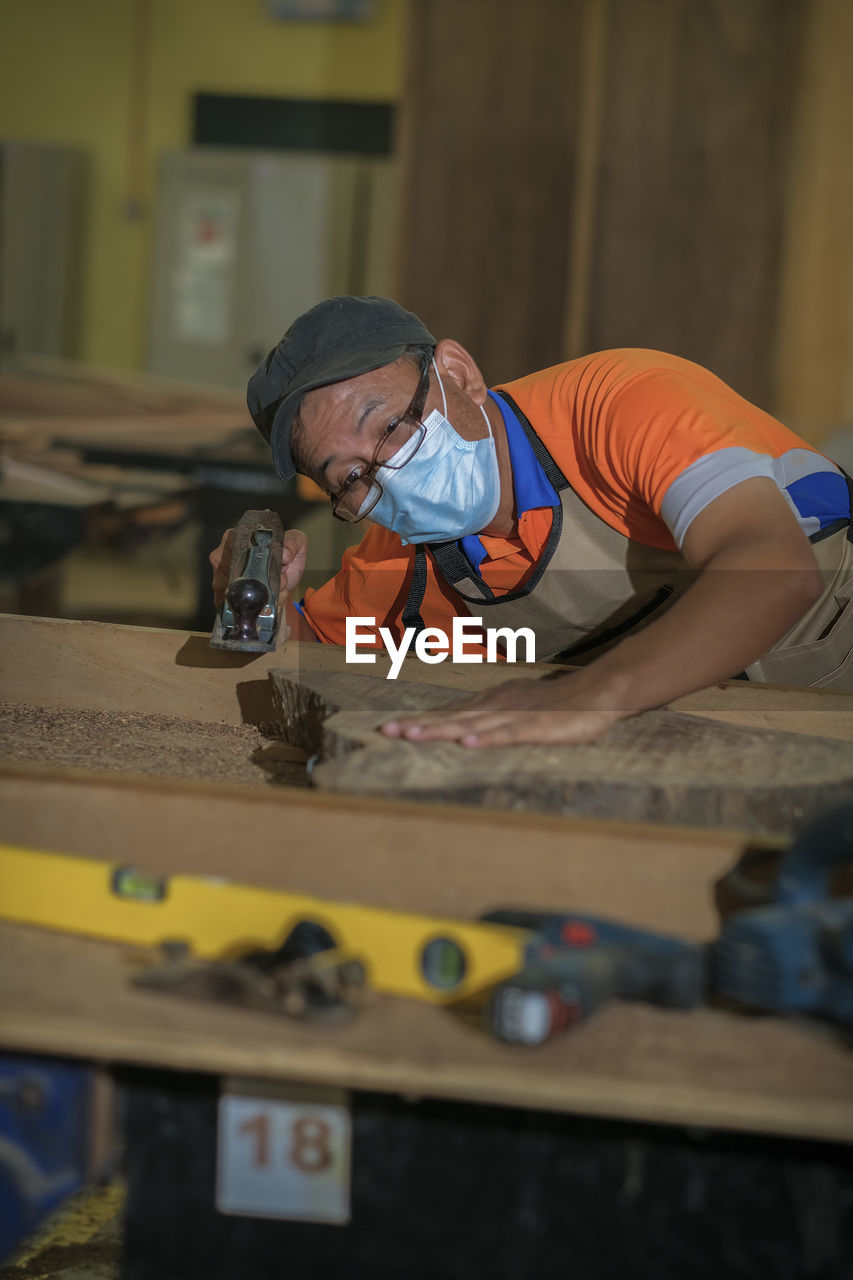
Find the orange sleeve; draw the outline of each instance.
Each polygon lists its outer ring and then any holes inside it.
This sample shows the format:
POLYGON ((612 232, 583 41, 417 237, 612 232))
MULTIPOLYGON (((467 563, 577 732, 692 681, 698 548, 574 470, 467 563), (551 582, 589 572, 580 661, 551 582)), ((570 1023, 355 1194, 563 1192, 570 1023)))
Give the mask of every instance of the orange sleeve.
MULTIPOLYGON (((319 639, 324 643, 344 645, 347 617, 374 618, 376 627, 387 626, 398 643, 403 633, 402 617, 412 581, 415 557, 415 546, 404 546, 397 535, 375 524, 370 526, 361 542, 344 553, 341 569, 320 588, 306 590, 301 609, 319 639)), ((437 582, 429 556, 427 586, 420 612, 426 626, 435 626, 448 630, 452 618, 457 612, 443 587, 437 582)), ((369 630, 369 624, 363 624, 363 630, 369 630)))
POLYGON ((609 401, 605 412, 590 416, 582 425, 582 445, 602 484, 603 496, 626 503, 626 518, 631 499, 639 498, 660 519, 664 496, 672 484, 685 469, 700 458, 722 449, 738 447, 773 456, 803 444, 788 429, 735 393, 712 375, 689 364, 686 368, 650 368, 623 382, 609 401))
POLYGON ((698 459, 723 448, 738 447, 776 456, 788 449, 803 447, 803 442, 776 420, 750 403, 709 371, 691 361, 648 349, 620 349, 596 353, 526 377, 505 386, 528 416, 576 492, 595 513, 620 532, 647 545, 675 548, 673 539, 661 515, 664 496, 680 474, 698 459))

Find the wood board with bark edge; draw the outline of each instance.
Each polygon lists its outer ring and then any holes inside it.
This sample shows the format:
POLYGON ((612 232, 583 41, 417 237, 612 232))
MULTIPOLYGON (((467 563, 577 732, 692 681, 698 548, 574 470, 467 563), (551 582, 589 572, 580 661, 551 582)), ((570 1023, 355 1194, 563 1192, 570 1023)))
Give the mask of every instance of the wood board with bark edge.
MULTIPOLYGON (((830 1033, 774 1018, 751 1018, 711 1008, 685 1013, 614 1002, 571 1034, 528 1054, 494 1042, 444 1010, 402 1000, 374 999, 348 1028, 319 1028, 129 988, 134 956, 120 946, 0 923, 0 1046, 9 1051, 66 1055, 102 1061, 300 1081, 663 1123, 692 1125, 853 1142, 853 1074, 849 1049, 830 1033)), ((225 874, 254 884, 471 918, 500 903, 565 905, 702 940, 717 928, 711 887, 744 850, 742 833, 569 819, 281 790, 260 793, 198 784, 139 781, 45 770, 0 768, 0 840, 134 864, 153 873, 225 874)))
POLYGON ((396 714, 432 710, 464 699, 467 693, 418 682, 418 668, 409 667, 405 679, 379 680, 344 670, 314 670, 299 667, 270 672, 286 740, 317 755, 310 779, 319 789, 356 794, 383 794, 421 801, 475 804, 594 817, 732 827, 790 837, 806 817, 853 797, 853 745, 826 738, 719 723, 667 709, 646 712, 617 724, 597 742, 579 745, 552 744, 470 749, 453 742, 418 743, 384 737, 376 727, 396 714))
MULTIPOLYGON (((207 634, 6 615, 0 617, 0 698, 35 707, 181 717, 190 729, 193 722, 258 725, 276 719, 268 671, 289 662, 299 670, 344 674, 353 694, 359 679, 370 679, 372 693, 393 683, 384 679, 389 663, 385 657, 357 669, 362 675, 353 675, 341 647, 288 642, 271 655, 246 656, 211 650, 207 634)), ((731 724, 797 729, 853 741, 853 695, 816 690, 754 685, 731 681, 680 700, 672 706, 731 724)), ((404 662, 401 680, 457 691, 484 688, 508 675, 506 666, 440 664, 428 667, 411 657, 404 662)), ((523 678, 536 678, 553 667, 516 665, 510 674, 523 678)), ((741 823, 736 813, 720 809, 714 820, 741 823)), ((788 804, 792 817, 797 815, 796 797, 788 804)), ((641 810, 646 816, 660 812, 655 806, 641 810)))

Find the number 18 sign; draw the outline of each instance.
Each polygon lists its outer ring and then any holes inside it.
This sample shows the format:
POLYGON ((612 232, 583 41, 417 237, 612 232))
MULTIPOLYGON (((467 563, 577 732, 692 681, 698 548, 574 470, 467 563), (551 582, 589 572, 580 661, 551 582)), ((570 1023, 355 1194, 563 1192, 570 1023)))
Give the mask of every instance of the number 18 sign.
POLYGON ((312 1102, 299 1097, 254 1096, 249 1093, 224 1091, 219 1100, 216 1207, 221 1213, 239 1215, 324 1222, 342 1224, 350 1221, 350 1165, 351 1127, 349 1110, 343 1094, 330 1091, 325 1096, 342 1099, 338 1102, 312 1102))

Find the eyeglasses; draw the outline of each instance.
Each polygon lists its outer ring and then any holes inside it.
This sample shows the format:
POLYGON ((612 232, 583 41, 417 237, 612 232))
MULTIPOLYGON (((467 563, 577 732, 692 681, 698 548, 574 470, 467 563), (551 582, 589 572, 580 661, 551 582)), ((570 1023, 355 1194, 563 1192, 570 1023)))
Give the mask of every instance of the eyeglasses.
POLYGON ((336 518, 353 523, 366 518, 376 506, 383 494, 383 487, 374 474, 381 466, 391 470, 399 470, 415 456, 426 434, 426 429, 421 421, 428 392, 431 356, 424 361, 412 401, 405 412, 387 425, 368 466, 360 473, 349 476, 345 481, 340 493, 331 497, 332 513, 336 518))

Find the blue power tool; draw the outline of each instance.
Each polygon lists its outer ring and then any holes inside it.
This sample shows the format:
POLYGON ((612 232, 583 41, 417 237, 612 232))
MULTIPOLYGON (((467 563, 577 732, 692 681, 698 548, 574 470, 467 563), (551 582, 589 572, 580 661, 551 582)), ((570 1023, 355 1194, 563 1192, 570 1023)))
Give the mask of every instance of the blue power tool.
POLYGON ((530 930, 533 936, 520 972, 489 990, 481 1014, 481 1023, 490 1034, 507 1043, 536 1046, 589 1017, 594 1011, 612 999, 637 1000, 671 1008, 690 1009, 703 1002, 706 984, 705 951, 703 946, 598 918, 579 914, 508 909, 497 909, 480 918, 485 921, 530 930))
POLYGON ((492 911, 483 920, 531 930, 532 936, 521 971, 489 991, 480 1017, 487 1031, 507 1043, 535 1046, 582 1021, 611 999, 638 1000, 670 1008, 689 1009, 720 998, 754 1010, 783 1015, 804 1014, 826 1018, 847 1027, 853 1026, 853 895, 831 896, 830 873, 853 861, 853 801, 807 825, 787 853, 770 848, 749 849, 717 887, 718 905, 735 903, 731 914, 725 914, 719 938, 705 946, 584 915, 507 909, 492 911))
MULTIPOLYGON (((724 922, 719 938, 711 947, 711 991, 750 1008, 780 1014, 802 1013, 827 1018, 844 1026, 853 1026, 853 896, 830 896, 829 873, 842 864, 853 863, 853 802, 828 812, 805 827, 788 852, 782 856, 773 883, 763 890, 752 888, 751 897, 762 904, 739 910, 724 922)), ((743 896, 750 892, 742 863, 726 880, 743 896)))

